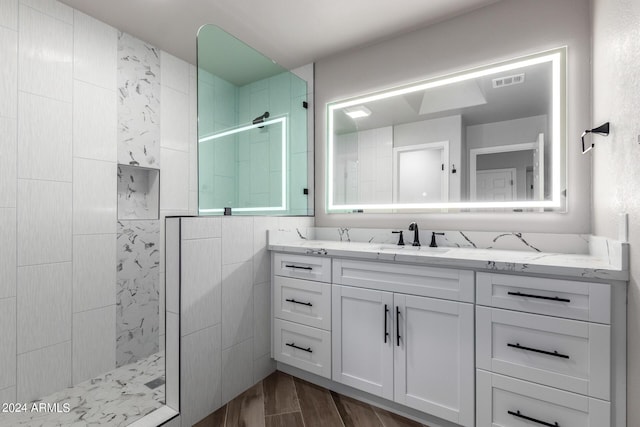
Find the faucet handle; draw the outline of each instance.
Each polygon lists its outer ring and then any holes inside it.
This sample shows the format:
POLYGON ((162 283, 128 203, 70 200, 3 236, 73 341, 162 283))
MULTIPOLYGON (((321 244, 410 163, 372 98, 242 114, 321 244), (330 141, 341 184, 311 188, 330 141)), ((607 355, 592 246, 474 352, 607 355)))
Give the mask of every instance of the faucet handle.
POLYGON ((399 231, 392 231, 393 234, 398 234, 399 232, 399 240, 397 244, 399 246, 404 246, 405 244, 403 238, 403 231, 401 230, 399 231))
POLYGON ((445 235, 445 233, 441 232, 432 232, 432 236, 431 240, 430 247, 438 247, 436 241, 436 235, 445 235))

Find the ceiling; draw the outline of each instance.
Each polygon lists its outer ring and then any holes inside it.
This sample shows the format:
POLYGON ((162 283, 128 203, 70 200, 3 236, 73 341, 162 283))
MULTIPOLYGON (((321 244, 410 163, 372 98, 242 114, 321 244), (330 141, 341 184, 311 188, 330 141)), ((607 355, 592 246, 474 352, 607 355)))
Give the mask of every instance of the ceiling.
POLYGON ((288 69, 304 65, 335 53, 384 39, 442 21, 498 1, 492 0, 280 0, 267 1, 246 0, 60 0, 64 3, 191 63, 196 64, 196 34, 201 25, 212 22, 288 69))

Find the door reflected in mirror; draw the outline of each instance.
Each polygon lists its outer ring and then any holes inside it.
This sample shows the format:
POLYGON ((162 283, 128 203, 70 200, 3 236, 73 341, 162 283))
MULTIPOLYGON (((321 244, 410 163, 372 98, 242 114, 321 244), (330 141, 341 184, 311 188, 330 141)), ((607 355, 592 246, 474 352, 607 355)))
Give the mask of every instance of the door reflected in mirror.
POLYGON ((563 164, 565 141, 565 71, 566 49, 562 48, 411 85, 328 104, 327 173, 327 212, 420 210, 431 209, 465 209, 562 210, 564 202, 562 191, 566 186, 563 164))

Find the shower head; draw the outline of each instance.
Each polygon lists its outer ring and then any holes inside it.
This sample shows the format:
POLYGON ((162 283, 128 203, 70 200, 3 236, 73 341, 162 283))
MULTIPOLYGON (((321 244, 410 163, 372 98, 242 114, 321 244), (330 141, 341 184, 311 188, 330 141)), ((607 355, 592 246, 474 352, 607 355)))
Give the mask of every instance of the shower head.
POLYGON ((270 114, 267 110, 263 115, 256 117, 252 122, 254 125, 257 124, 261 123, 265 121, 265 119, 269 118, 270 114))

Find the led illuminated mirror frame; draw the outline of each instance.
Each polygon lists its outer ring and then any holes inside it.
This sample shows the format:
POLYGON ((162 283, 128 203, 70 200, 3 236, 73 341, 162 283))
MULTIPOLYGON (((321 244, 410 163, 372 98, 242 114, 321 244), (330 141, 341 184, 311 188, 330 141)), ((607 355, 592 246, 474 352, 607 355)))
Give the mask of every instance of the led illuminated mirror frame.
POLYGON ((566 135, 566 49, 564 47, 407 85, 327 104, 327 211, 331 213, 358 212, 391 212, 409 210, 467 211, 472 210, 529 211, 562 211, 567 204, 562 190, 566 187, 565 167, 566 135))

